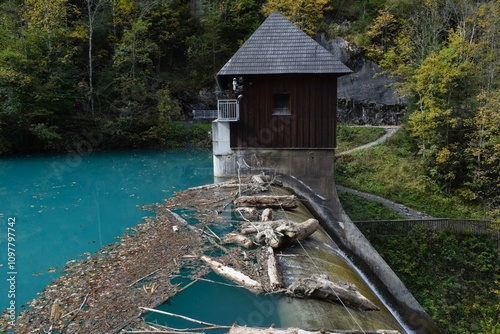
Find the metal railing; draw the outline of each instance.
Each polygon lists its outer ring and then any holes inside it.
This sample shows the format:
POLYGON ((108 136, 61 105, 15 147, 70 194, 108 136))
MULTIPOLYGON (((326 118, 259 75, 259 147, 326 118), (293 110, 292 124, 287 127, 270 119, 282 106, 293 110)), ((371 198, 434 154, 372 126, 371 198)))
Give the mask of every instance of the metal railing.
POLYGON ((194 120, 195 119, 216 119, 218 116, 218 110, 193 110, 192 112, 194 120))
POLYGON ((224 99, 222 100, 218 100, 218 121, 238 121, 239 119, 239 104, 238 100, 234 99, 224 99))

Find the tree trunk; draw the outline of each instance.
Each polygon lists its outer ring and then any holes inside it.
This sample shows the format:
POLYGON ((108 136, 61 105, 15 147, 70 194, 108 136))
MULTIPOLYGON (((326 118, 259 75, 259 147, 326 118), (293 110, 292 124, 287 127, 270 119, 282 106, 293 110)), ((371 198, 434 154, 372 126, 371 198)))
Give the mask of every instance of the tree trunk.
POLYGON ((271 289, 274 291, 283 288, 284 285, 282 279, 276 259, 274 255, 274 252, 272 247, 268 247, 268 258, 267 262, 268 266, 268 274, 270 282, 271 289))
POLYGON ((368 311, 379 311, 380 309, 360 293, 353 284, 345 283, 344 282, 334 283, 327 279, 326 277, 314 275, 314 276, 297 280, 288 287, 287 294, 298 297, 319 299, 334 302, 340 302, 353 308, 368 311))
POLYGON ((239 207, 241 206, 250 207, 265 208, 288 209, 293 209, 298 207, 300 203, 299 199, 294 195, 273 196, 267 195, 261 196, 242 196, 238 198, 234 202, 234 204, 239 207))
POLYGON ((287 246, 294 244, 301 240, 305 239, 315 232, 319 227, 319 222, 315 219, 311 218, 301 223, 297 223, 289 221, 283 220, 264 222, 249 222, 241 225, 241 232, 243 235, 256 234, 255 238, 258 243, 267 245, 276 248, 287 246))
POLYGON ((261 284, 242 273, 217 261, 214 260, 204 255, 199 258, 204 262, 216 273, 221 276, 225 277, 234 282, 244 287, 257 294, 263 293, 263 288, 261 284))

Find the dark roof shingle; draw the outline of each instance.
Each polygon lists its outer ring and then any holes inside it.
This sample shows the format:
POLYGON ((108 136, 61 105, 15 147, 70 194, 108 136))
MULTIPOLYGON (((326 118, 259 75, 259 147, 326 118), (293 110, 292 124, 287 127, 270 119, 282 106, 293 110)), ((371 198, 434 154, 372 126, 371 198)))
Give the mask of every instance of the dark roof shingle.
POLYGON ((336 73, 341 75, 351 73, 350 69, 323 47, 306 34, 278 12, 273 12, 260 26, 233 56, 222 68, 217 75, 273 74, 308 73, 336 73))

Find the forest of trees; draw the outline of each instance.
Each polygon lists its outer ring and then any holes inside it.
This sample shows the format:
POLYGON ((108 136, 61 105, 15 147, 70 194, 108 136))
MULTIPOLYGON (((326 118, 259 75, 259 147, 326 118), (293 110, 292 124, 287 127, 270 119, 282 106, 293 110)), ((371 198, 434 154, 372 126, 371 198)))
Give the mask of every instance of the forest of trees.
POLYGON ((262 20, 261 3, 251 0, 223 1, 149 0, 6 0, 0 6, 0 153, 15 153, 69 150, 87 134, 97 137, 103 148, 152 146, 165 145, 165 137, 171 126, 171 120, 181 119, 188 108, 192 93, 213 85, 214 74, 262 20))
POLYGON ((169 133, 176 130, 174 121, 186 119, 199 90, 213 87, 215 73, 273 10, 277 9, 312 36, 342 37, 362 50, 364 55, 380 64, 388 74, 398 78, 398 92, 410 101, 405 126, 415 140, 416 150, 427 166, 429 177, 439 182, 446 191, 458 193, 466 200, 486 203, 490 217, 500 217, 500 91, 498 78, 500 26, 500 1, 451 0, 119 0, 4 0, 0 5, 0 153, 21 153, 75 150, 83 142, 99 143, 101 148, 168 147, 169 133))
POLYGON ((384 68, 387 74, 396 78, 398 92, 409 101, 404 127, 412 137, 415 153, 428 171, 426 176, 439 184, 448 193, 461 196, 465 201, 485 207, 485 216, 500 221, 500 85, 499 81, 500 29, 500 0, 481 1, 477 0, 3 0, 0 4, 0 154, 17 154, 122 148, 165 147, 178 146, 184 135, 177 122, 187 119, 200 91, 213 89, 215 74, 273 10, 278 10, 312 37, 341 37, 384 68))

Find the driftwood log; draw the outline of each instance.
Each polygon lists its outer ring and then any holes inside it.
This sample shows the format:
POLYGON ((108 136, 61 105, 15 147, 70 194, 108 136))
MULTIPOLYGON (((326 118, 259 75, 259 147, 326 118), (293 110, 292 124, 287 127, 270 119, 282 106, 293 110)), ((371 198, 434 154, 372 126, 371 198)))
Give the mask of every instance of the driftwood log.
POLYGON ((241 234, 245 235, 254 234, 257 243, 270 246, 274 248, 278 248, 291 245, 305 239, 315 232, 319 227, 319 222, 315 219, 311 218, 301 223, 298 223, 285 220, 281 220, 264 222, 248 222, 241 225, 241 234))
POLYGON ((230 267, 226 266, 219 262, 212 259, 204 255, 199 258, 210 267, 213 271, 219 275, 224 277, 240 285, 257 294, 263 293, 263 288, 262 284, 256 281, 242 273, 230 267))
POLYGON ((249 238, 243 235, 236 233, 227 233, 222 239, 222 243, 225 244, 238 244, 246 248, 251 248, 253 245, 253 241, 249 238))
POLYGON ((262 222, 271 221, 273 220, 273 212, 271 208, 267 208, 265 209, 264 209, 261 216, 261 220, 262 222))
POLYGON ((282 279, 281 275, 275 256, 274 257, 274 252, 272 247, 268 247, 267 253, 268 259, 267 258, 268 271, 268 275, 270 283, 271 290, 275 291, 276 290, 283 288, 284 285, 282 279))
POLYGON ((283 209, 287 210, 297 208, 300 203, 299 199, 294 195, 285 195, 279 196, 264 195, 260 196, 241 196, 234 200, 234 204, 238 207, 247 207, 268 208, 272 208, 283 209))
POLYGON ((235 210, 241 213, 245 213, 255 216, 259 215, 258 214, 258 212, 256 208, 252 207, 239 207, 235 210))
POLYGON ((260 328, 239 326, 234 323, 229 332, 229 334, 400 334, 400 332, 396 330, 343 330, 323 331, 325 330, 317 331, 309 331, 296 328, 281 329, 277 328, 260 328))
POLYGON ((300 279, 291 284, 287 289, 287 294, 297 297, 308 298, 312 298, 334 302, 341 302, 347 306, 367 311, 379 311, 380 309, 360 293, 353 284, 345 283, 332 283, 326 276, 313 275, 312 277, 300 279))

